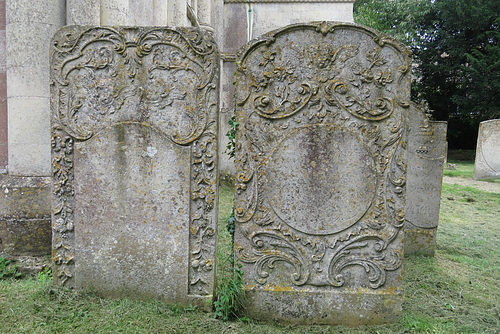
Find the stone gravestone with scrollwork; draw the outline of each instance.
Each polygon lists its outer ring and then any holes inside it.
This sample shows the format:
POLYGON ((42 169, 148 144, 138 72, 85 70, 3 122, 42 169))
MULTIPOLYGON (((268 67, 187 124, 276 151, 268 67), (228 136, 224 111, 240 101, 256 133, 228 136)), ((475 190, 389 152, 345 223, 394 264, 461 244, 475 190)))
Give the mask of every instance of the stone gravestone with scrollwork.
POLYGON ((239 128, 237 135, 235 214, 236 218, 235 255, 242 267, 248 303, 247 314, 253 317, 295 323, 342 324, 352 325, 382 323, 396 320, 401 312, 402 290, 403 227, 405 218, 406 132, 406 116, 410 100, 410 53, 403 45, 370 29, 348 24, 318 23, 292 25, 269 33, 245 46, 239 53, 236 89, 236 111, 239 128))
POLYGON ((213 298, 217 209, 217 166, 218 54, 213 38, 202 30, 193 28, 119 28, 70 26, 62 29, 55 35, 51 49, 52 165, 53 194, 52 207, 54 278, 56 283, 81 289, 93 288, 96 292, 104 296, 146 299, 153 298, 185 305, 205 305, 213 298))
POLYGON ((484 121, 479 124, 474 170, 474 180, 495 179, 500 179, 500 119, 494 119, 492 120, 484 121))
POLYGON ((408 150, 407 189, 405 227, 405 254, 434 255, 436 246, 436 238, 439 216, 444 161, 446 153, 446 136, 447 122, 437 121, 430 121, 422 108, 412 102, 408 115, 408 150))

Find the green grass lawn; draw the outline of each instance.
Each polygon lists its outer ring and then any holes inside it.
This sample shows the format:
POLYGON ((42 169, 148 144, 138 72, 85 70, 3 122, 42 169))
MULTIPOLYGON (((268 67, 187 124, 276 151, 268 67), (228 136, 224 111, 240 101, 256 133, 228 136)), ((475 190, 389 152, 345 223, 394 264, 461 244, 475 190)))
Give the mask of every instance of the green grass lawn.
MULTIPOLYGON (((214 319, 213 313, 205 313, 196 309, 171 306, 155 301, 139 302, 140 301, 103 299, 90 292, 76 292, 52 286, 50 278, 46 273, 35 278, 16 280, 0 280, 0 333, 259 333, 499 333, 500 323, 500 194, 481 191, 472 187, 444 184, 436 253, 435 257, 408 256, 404 261, 404 310, 401 320, 397 323, 380 326, 367 326, 354 329, 337 326, 291 326, 253 321, 241 321, 225 322, 214 319)), ((223 185, 220 194, 218 276, 224 275, 228 269, 226 258, 230 254, 231 246, 230 236, 225 227, 224 219, 230 214, 233 200, 232 189, 223 185)), ((457 162, 457 170, 447 176, 471 178, 470 163, 457 162)))
POLYGON ((455 170, 451 170, 446 168, 444 168, 444 173, 443 171, 444 176, 456 177, 473 178, 474 168, 474 162, 465 162, 453 161, 449 161, 449 163, 454 164, 455 164, 457 168, 455 170))

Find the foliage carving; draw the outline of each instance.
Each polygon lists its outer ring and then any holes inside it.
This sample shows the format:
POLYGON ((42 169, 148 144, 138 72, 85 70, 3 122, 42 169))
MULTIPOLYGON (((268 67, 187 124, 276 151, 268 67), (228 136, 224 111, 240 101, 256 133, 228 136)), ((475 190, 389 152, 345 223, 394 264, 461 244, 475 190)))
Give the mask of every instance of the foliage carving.
POLYGON ((54 279, 61 284, 73 286, 75 259, 75 245, 73 220, 74 194, 73 156, 75 142, 87 140, 107 127, 126 122, 140 122, 155 126, 175 144, 191 147, 191 195, 189 233, 190 258, 189 263, 189 295, 210 295, 213 284, 216 220, 217 154, 218 64, 216 47, 211 37, 200 30, 187 28, 118 28, 70 26, 62 29, 55 36, 51 51, 52 164, 53 193, 53 258, 56 265, 54 279))
MULTIPOLYGON (((388 280, 393 284, 402 264, 401 231, 404 221, 405 169, 405 112, 409 105, 409 51, 399 43, 371 30, 352 25, 320 22, 294 25, 272 32, 249 44, 238 54, 237 66, 236 114, 240 129, 237 134, 236 157, 236 185, 235 214, 237 223, 235 252, 243 266, 246 283, 265 289, 289 286, 293 289, 307 289, 312 286, 333 289, 368 288, 376 290, 385 286, 388 280), (359 157, 366 157, 366 167, 375 179, 354 185, 351 192, 365 196, 352 197, 353 201, 365 201, 366 211, 359 211, 356 221, 347 211, 329 212, 329 217, 302 216, 301 212, 316 212, 300 202, 302 197, 285 191, 293 188, 299 194, 311 187, 311 194, 317 193, 329 179, 339 183, 352 173, 354 166, 341 167, 343 158, 325 148, 318 151, 324 140, 345 140, 348 145, 345 149, 356 151, 359 157), (322 154, 338 160, 321 165, 328 168, 339 163, 339 173, 336 177, 316 166, 322 154), (301 161, 296 150, 307 150, 307 145, 313 145, 301 161), (337 224, 342 227, 321 227, 321 224, 337 224), (304 169, 312 168, 310 174, 299 174, 304 169), (308 165, 293 165, 304 160, 308 165), (327 139, 332 131, 336 139, 327 139), (300 136, 300 146, 293 146, 300 136), (284 150, 293 153, 273 154, 284 150), (286 174, 279 182, 274 180, 286 174), (315 140, 313 136, 325 136, 315 140), (275 200, 281 196, 287 200, 275 200)), ((327 196, 347 188, 332 184, 327 196)), ((348 163, 358 163, 357 157, 348 163)))

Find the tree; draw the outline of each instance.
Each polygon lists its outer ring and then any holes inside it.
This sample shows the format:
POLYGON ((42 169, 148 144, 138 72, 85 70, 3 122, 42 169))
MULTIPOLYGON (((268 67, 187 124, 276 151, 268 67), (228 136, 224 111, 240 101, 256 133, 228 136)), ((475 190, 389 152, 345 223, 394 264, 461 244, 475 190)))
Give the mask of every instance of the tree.
POLYGON ((431 14, 427 17, 426 28, 426 39, 422 48, 415 49, 414 53, 419 62, 418 72, 420 79, 416 87, 419 97, 427 101, 434 117, 439 120, 449 121, 449 139, 450 148, 475 148, 478 126, 481 121, 500 117, 500 18, 500 2, 491 0, 437 0, 431 14))
POLYGON ((435 120, 448 120, 448 139, 450 148, 475 148, 479 121, 500 117, 500 47, 499 43, 500 31, 500 1, 495 0, 359 0, 355 4, 355 19, 357 23, 364 24, 393 36, 409 46, 414 54, 415 69, 414 74, 416 78, 412 88, 412 94, 416 100, 426 100, 435 120))
POLYGON ((385 33, 399 40, 412 48, 418 48, 421 44, 424 38, 421 32, 425 18, 431 11, 433 7, 433 0, 357 0, 354 5, 354 14, 355 22, 375 29, 385 33))

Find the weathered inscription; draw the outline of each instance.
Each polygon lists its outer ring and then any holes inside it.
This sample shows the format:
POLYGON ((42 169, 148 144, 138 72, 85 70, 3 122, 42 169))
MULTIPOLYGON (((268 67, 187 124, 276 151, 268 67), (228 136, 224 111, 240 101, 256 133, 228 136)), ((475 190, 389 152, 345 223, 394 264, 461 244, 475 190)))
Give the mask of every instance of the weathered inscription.
POLYGON ((417 253, 430 255, 435 253, 437 225, 438 227, 442 181, 443 167, 445 157, 446 139, 446 122, 433 122, 428 119, 423 109, 412 103, 408 116, 408 155, 406 213, 405 234, 405 254, 412 254, 417 253))
POLYGON ((214 285, 215 247, 217 207, 217 149, 218 69, 217 52, 212 38, 201 30, 188 28, 119 28, 68 26, 59 31, 54 38, 51 53, 52 104, 53 254, 55 265, 54 279, 57 283, 80 288, 94 287, 96 291, 104 295, 140 298, 156 298, 183 304, 197 303, 205 305, 204 300, 212 297, 214 285))
POLYGON ((403 250, 401 229, 404 223, 406 166, 405 153, 406 129, 406 114, 409 107, 409 53, 402 45, 375 32, 358 26, 323 22, 293 25, 267 34, 243 48, 237 60, 236 114, 240 127, 237 135, 235 216, 237 221, 234 250, 243 270, 249 302, 248 313, 255 317, 305 323, 336 323, 353 324, 386 322, 396 318, 401 309, 401 267, 403 250))

